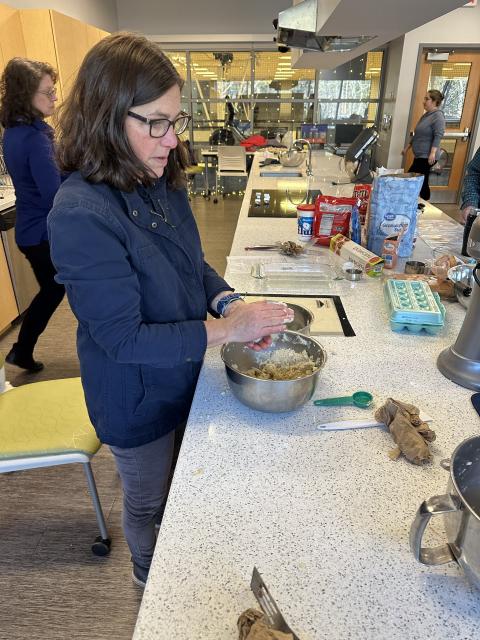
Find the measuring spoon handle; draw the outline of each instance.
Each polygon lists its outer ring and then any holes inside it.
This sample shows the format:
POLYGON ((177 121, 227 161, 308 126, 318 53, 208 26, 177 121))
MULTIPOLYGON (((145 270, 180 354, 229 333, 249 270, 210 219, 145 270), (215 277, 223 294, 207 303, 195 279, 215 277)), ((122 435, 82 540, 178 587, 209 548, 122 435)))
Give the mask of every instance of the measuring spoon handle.
POLYGON ((334 406, 349 405, 353 403, 353 396, 346 396, 344 397, 335 397, 316 400, 312 403, 317 406, 334 406))

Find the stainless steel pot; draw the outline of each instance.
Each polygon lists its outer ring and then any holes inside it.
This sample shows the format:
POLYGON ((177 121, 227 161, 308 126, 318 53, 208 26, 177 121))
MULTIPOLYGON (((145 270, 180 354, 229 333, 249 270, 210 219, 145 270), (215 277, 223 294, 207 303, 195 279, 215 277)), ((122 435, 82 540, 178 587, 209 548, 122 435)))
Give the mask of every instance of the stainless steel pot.
POLYGON ((284 412, 291 411, 300 407, 312 397, 320 371, 327 359, 326 353, 323 347, 314 339, 296 332, 287 330, 275 337, 273 344, 268 349, 258 352, 248 348, 245 344, 233 342, 222 346, 221 356, 225 364, 227 377, 231 389, 236 398, 249 407, 258 410, 266 412, 284 412), (277 350, 287 348, 299 352, 305 352, 317 362, 319 367, 313 374, 292 380, 265 380, 246 375, 244 372, 253 367, 258 367, 263 359, 277 350))
POLYGON ((438 565, 453 561, 458 563, 471 583, 480 588, 480 436, 474 436, 461 443, 454 452, 450 462, 444 460, 441 465, 451 470, 446 494, 434 496, 423 502, 417 513, 410 532, 410 545, 412 553, 419 562, 429 565, 438 565), (431 518, 437 515, 443 515, 447 539, 447 543, 437 547, 427 548, 421 546, 424 532, 431 518))

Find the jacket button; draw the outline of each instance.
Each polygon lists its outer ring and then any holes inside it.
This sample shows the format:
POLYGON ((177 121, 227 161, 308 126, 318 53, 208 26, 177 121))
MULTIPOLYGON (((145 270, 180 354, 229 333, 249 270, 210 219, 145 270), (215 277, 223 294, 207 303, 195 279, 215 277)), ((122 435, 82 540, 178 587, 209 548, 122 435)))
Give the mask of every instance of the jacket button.
POLYGON ((138 216, 138 212, 137 210, 133 210, 132 213, 133 216, 136 217, 138 216))
POLYGON ((158 224, 156 222, 152 222, 151 225, 152 228, 155 229, 157 228, 158 224))

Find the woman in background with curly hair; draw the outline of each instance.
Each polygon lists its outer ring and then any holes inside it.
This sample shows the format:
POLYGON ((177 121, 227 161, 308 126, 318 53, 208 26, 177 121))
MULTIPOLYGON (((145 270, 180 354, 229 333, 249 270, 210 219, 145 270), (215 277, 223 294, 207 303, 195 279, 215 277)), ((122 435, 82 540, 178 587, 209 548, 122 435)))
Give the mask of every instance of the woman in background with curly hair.
POLYGON ((43 119, 54 114, 56 98, 55 82, 57 74, 49 64, 22 58, 14 58, 8 62, 0 82, 0 122, 5 129, 3 137, 4 159, 15 188, 16 204, 16 217, 15 236, 18 247, 30 263, 40 288, 25 314, 17 340, 5 359, 8 363, 35 373, 43 369, 43 363, 34 360, 33 352, 39 336, 45 329, 51 317, 64 296, 64 286, 54 281, 56 272, 50 258, 46 219, 61 181, 60 174, 54 159, 53 130, 43 119))

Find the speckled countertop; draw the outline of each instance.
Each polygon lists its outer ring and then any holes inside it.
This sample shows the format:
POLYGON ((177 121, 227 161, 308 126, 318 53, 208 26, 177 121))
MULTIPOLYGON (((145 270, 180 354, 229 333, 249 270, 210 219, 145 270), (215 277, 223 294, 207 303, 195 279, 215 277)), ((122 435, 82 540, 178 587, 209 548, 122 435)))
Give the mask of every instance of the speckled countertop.
MULTIPOLYGON (((353 338, 322 337, 329 359, 317 382, 316 397, 347 394, 362 388, 374 392, 377 407, 388 396, 414 403, 433 418, 437 439, 433 444, 434 463, 418 468, 402 458, 394 462, 387 456, 394 443, 385 428, 320 433, 314 426, 322 421, 370 416, 371 410, 315 407, 310 403, 292 414, 269 414, 252 411, 237 401, 229 389, 218 349, 209 350, 199 382, 134 636, 134 640, 236 640, 236 618, 245 609, 257 605, 249 586, 253 565, 257 566, 289 623, 301 640, 387 640, 477 639, 480 622, 480 598, 454 563, 430 568, 416 562, 409 549, 409 527, 423 499, 445 492, 448 475, 439 465, 463 439, 479 432, 480 419, 470 404, 470 392, 445 379, 434 366, 438 353, 456 340, 465 311, 457 304, 447 304, 446 328, 437 336, 398 334, 389 329, 380 280, 351 284, 344 282, 335 284, 357 336, 353 338)), ((295 239, 295 220, 247 219, 244 204, 231 253, 241 254, 246 242, 263 240, 268 223, 271 239, 295 239)), ((441 522, 433 522, 426 544, 443 543, 441 522)), ((229 281, 239 289, 248 288, 250 277, 227 273, 229 281)), ((260 188, 255 164, 245 199, 249 199, 251 187, 260 188)))
POLYGON ((15 192, 13 187, 6 187, 0 184, 0 212, 15 205, 15 192))

